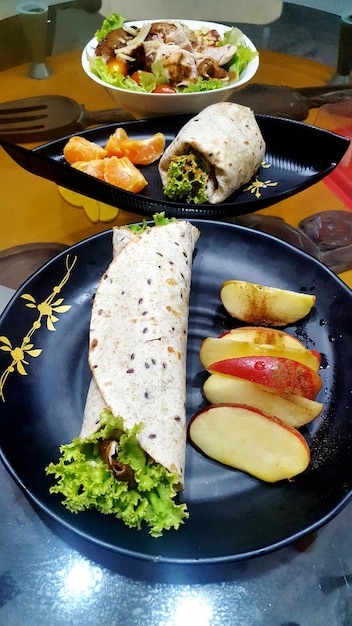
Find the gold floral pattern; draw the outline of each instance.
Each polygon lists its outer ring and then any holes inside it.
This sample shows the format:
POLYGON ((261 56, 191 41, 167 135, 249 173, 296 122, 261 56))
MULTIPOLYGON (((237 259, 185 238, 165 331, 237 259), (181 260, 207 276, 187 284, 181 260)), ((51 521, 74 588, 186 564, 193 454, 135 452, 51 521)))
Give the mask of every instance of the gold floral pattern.
POLYGON ((0 350, 9 354, 10 362, 3 372, 0 377, 0 399, 5 403, 4 388, 9 375, 15 372, 20 375, 27 376, 27 369, 30 363, 29 359, 38 357, 42 352, 41 347, 35 347, 33 339, 35 332, 45 324, 48 331, 53 332, 56 330, 55 325, 60 319, 57 315, 65 313, 71 308, 71 305, 64 304, 64 297, 58 297, 70 277, 73 268, 77 260, 76 256, 71 259, 68 254, 65 259, 66 272, 60 283, 54 286, 49 296, 43 302, 37 302, 35 298, 30 294, 22 294, 21 298, 26 302, 25 306, 36 311, 37 315, 30 328, 18 345, 15 345, 7 336, 0 336, 0 350))
MULTIPOLYGON (((279 184, 270 180, 262 181, 256 176, 244 189, 243 191, 248 191, 254 195, 258 200, 262 194, 262 190, 268 187, 273 187, 279 184)), ((261 167, 264 169, 270 168, 271 164, 263 160, 261 167)))

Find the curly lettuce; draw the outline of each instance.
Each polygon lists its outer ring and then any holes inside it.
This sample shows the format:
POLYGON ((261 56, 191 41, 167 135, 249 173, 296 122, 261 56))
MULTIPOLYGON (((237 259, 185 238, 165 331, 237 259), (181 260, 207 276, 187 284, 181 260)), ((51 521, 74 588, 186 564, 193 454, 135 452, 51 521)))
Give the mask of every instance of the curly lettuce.
POLYGON ((258 55, 258 52, 253 50, 248 46, 241 30, 237 27, 233 27, 224 33, 223 38, 217 45, 219 46, 229 44, 236 46, 237 50, 235 54, 229 62, 224 67, 237 81, 243 72, 251 61, 258 55))
POLYGON ((175 486, 178 481, 177 474, 169 472, 166 468, 150 459, 138 444, 137 435, 141 428, 140 424, 128 430, 124 427, 122 417, 114 417, 107 408, 100 416, 101 426, 97 432, 84 440, 76 438, 71 442, 60 447, 61 455, 57 463, 50 463, 45 473, 54 477, 56 484, 50 488, 50 493, 63 495, 62 503, 70 512, 74 513, 93 508, 104 514, 113 515, 131 528, 141 529, 142 525, 146 524, 152 537, 160 537, 164 531, 173 528, 177 530, 188 516, 186 504, 176 504, 175 499, 176 493, 175 486), (116 454, 116 460, 129 466, 133 471, 136 487, 131 488, 128 482, 117 480, 114 475, 100 455, 100 443, 112 439, 118 439, 118 450, 116 454))
POLYGON ((230 81, 228 77, 222 79, 216 78, 203 78, 199 75, 194 81, 182 87, 177 87, 176 91, 184 93, 188 93, 209 91, 219 89, 224 87, 228 85, 230 81))
MULTIPOLYGON (((169 218, 165 216, 165 212, 161 212, 159 213, 153 214, 153 218, 155 226, 161 226, 169 224, 171 222, 176 222, 177 220, 175 217, 169 218)), ((126 226, 135 233, 139 234, 148 229, 149 227, 145 218, 141 224, 130 224, 126 226)))
POLYGON ((168 198, 175 200, 184 201, 188 203, 202 204, 208 201, 206 190, 208 178, 208 171, 201 156, 192 152, 185 155, 173 156, 170 163, 167 174, 167 182, 164 186, 163 191, 168 198))
MULTIPOLYGON (((152 72, 139 71, 139 76, 140 84, 138 83, 128 75, 125 76, 121 73, 110 71, 104 59, 98 56, 94 58, 90 56, 89 60, 90 70, 105 83, 111 86, 132 91, 147 93, 153 92, 156 87, 161 84, 168 84, 169 80, 164 71, 161 71, 159 62, 152 64, 152 72)), ((199 76, 195 81, 185 86, 175 87, 176 92, 181 93, 186 93, 207 91, 221 88, 225 86, 229 83, 229 79, 204 79, 199 76)))
POLYGON ((99 43, 108 35, 108 33, 119 28, 123 27, 124 21, 125 23, 125 18, 116 13, 112 13, 106 17, 103 21, 102 26, 96 31, 95 36, 99 43))

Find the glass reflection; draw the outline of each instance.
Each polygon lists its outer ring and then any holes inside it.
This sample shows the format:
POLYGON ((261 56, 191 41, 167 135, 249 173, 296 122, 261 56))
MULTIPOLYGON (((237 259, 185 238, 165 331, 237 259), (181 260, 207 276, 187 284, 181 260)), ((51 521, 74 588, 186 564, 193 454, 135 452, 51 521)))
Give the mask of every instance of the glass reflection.
POLYGON ((208 601, 204 599, 203 594, 198 594, 191 596, 187 594, 187 596, 181 597, 178 601, 173 619, 165 626, 194 626, 195 623, 198 626, 210 626, 213 616, 213 610, 208 601))
POLYGON ((102 572, 99 568, 82 559, 75 559, 74 561, 69 563, 66 567, 61 570, 59 574, 62 581, 62 585, 60 589, 60 595, 67 600, 77 598, 81 601, 86 600, 93 592, 97 592, 102 582, 102 572))

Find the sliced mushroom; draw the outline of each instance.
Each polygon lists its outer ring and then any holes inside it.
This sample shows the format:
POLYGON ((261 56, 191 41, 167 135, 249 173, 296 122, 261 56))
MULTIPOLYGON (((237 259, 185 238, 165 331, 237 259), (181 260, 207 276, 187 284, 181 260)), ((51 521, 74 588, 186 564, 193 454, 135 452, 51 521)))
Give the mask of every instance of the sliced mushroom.
POLYGON ((118 450, 118 441, 114 440, 105 440, 100 443, 99 450, 100 456, 114 475, 117 480, 128 483, 129 489, 135 489, 137 486, 134 476, 133 470, 130 466, 119 461, 116 457, 118 450))
POLYGON ((229 74, 221 67, 220 67, 216 60, 211 58, 206 57, 197 65, 199 75, 205 79, 220 78, 224 78, 229 74))

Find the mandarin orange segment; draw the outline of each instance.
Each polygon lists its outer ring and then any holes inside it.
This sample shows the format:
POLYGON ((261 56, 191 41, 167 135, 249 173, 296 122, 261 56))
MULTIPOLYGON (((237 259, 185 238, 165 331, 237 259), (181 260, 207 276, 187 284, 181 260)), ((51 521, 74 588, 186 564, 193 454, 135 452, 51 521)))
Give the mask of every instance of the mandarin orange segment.
POLYGON ((106 153, 108 157, 113 156, 121 157, 124 156, 121 146, 122 141, 128 139, 127 132, 122 128, 117 128, 113 134, 109 138, 107 142, 105 147, 106 153))
POLYGON ((90 141, 80 136, 73 136, 68 141, 64 147, 63 152, 65 158, 71 165, 78 161, 88 161, 105 158, 106 154, 105 149, 98 144, 90 141))
POLYGON ((147 184, 147 182, 143 175, 127 157, 119 158, 115 156, 106 159, 105 168, 105 181, 122 189, 135 193, 141 191, 147 184))
POLYGON ((105 165, 108 158, 102 159, 96 159, 89 161, 78 161, 72 164, 73 167, 81 171, 97 178, 101 180, 105 180, 105 165))
POLYGON ((158 159, 164 151, 165 145, 165 136, 160 131, 149 138, 143 139, 132 139, 128 138, 123 140, 121 143, 121 149, 124 155, 128 157, 132 163, 142 165, 147 165, 152 163, 158 159))

